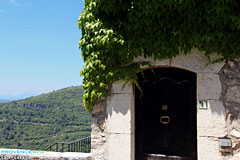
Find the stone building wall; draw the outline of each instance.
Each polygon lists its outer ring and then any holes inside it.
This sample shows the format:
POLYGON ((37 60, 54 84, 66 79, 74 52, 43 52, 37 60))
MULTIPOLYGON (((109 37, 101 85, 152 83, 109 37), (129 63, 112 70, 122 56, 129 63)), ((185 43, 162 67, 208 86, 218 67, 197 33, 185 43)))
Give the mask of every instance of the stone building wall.
POLYGON ((100 160, 104 160, 106 156, 107 152, 106 153, 107 148, 106 141, 106 124, 107 114, 106 110, 107 106, 106 103, 106 99, 103 99, 100 101, 94 106, 92 114, 92 124, 91 129, 92 127, 91 136, 91 150, 93 159, 100 160))
MULTIPOLYGON (((203 53, 201 53, 197 50, 193 50, 191 54, 186 55, 182 54, 172 59, 160 61, 156 61, 152 58, 145 59, 141 56, 134 61, 141 61, 145 60, 150 61, 153 67, 175 67, 185 69, 197 73, 197 123, 198 155, 198 160, 239 160, 240 158, 239 149, 240 145, 239 141, 240 135, 240 66, 239 64, 240 60, 236 60, 232 62, 225 63, 209 64, 203 53), (227 137, 231 138, 233 143, 232 148, 228 149, 224 149, 220 147, 220 138, 227 137)), ((109 89, 109 94, 95 105, 92 115, 93 122, 92 127, 92 157, 96 160, 134 160, 135 150, 135 142, 134 138, 135 132, 135 126, 134 114, 135 116, 134 87, 131 83, 127 85, 122 89, 124 82, 120 81, 114 83, 109 89)), ((216 55, 211 58, 218 58, 216 55)))
POLYGON ((222 85, 222 94, 221 98, 223 102, 225 109, 226 113, 227 129, 227 136, 232 139, 233 145, 231 149, 229 150, 222 150, 222 154, 224 155, 225 159, 230 159, 239 160, 240 158, 240 59, 237 59, 226 63, 225 65, 219 73, 222 85))
POLYGON ((132 122, 133 114, 132 110, 133 94, 132 85, 128 84, 124 89, 122 89, 124 82, 117 82, 113 84, 115 85, 109 87, 109 94, 95 105, 92 114, 92 118, 93 122, 92 127, 92 140, 91 144, 92 146, 91 150, 93 159, 96 160, 127 160, 134 159, 134 152, 132 146, 134 141, 130 138, 133 134, 132 122))

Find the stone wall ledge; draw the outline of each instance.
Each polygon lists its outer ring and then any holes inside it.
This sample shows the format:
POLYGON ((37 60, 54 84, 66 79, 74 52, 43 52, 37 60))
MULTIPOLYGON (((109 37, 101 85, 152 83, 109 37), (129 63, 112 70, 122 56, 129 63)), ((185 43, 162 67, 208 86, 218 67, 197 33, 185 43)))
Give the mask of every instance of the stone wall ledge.
POLYGON ((39 151, 32 150, 18 149, 10 149, 0 148, 0 159, 13 159, 32 160, 92 160, 91 155, 91 153, 87 153, 69 152, 57 152, 39 151))

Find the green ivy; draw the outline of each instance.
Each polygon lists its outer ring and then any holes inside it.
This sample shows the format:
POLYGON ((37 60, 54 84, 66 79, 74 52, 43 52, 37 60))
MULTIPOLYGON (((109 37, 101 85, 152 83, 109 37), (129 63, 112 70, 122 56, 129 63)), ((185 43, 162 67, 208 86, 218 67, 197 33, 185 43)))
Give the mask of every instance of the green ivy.
POLYGON ((83 102, 86 108, 91 112, 94 104, 98 99, 107 94, 109 85, 118 80, 123 80, 127 82, 136 82, 136 72, 141 69, 141 65, 150 65, 146 62, 139 63, 133 62, 134 58, 143 55, 146 57, 153 57, 156 59, 165 59, 177 56, 180 52, 189 53, 193 48, 197 48, 201 51, 205 52, 207 58, 213 53, 217 53, 222 56, 222 60, 230 60, 240 56, 240 2, 237 0, 85 0, 85 7, 78 21, 79 27, 82 31, 82 37, 79 42, 83 58, 86 64, 81 72, 84 77, 83 84, 84 91, 83 102))

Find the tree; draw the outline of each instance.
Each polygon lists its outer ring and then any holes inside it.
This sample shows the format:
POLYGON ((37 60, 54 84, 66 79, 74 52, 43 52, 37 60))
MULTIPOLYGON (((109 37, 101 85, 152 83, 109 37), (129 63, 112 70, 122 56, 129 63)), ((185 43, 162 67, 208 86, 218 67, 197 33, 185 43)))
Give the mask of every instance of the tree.
POLYGON ((83 101, 87 110, 92 111, 92 107, 98 98, 107 94, 107 86, 117 80, 124 80, 127 82, 136 82, 136 72, 141 69, 141 65, 151 65, 147 62, 137 63, 133 62, 134 58, 141 55, 148 57, 152 56, 156 59, 163 59, 175 57, 181 52, 188 53, 194 48, 198 48, 200 51, 204 51, 206 56, 211 62, 210 55, 215 52, 223 57, 217 61, 230 60, 240 56, 240 2, 236 0, 148 0, 85 0, 85 7, 78 21, 79 27, 82 31, 82 37, 79 43, 83 58, 86 64, 80 74, 84 76, 83 86, 84 90, 83 101))

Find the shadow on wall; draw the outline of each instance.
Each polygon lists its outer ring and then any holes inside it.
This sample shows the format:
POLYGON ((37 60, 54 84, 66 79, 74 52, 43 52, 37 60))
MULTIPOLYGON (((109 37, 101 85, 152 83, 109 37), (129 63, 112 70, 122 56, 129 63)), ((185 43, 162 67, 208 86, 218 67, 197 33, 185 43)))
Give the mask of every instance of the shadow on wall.
POLYGON ((216 114, 220 116, 225 116, 225 108, 224 108, 222 103, 221 100, 198 100, 197 106, 198 110, 203 111, 207 113, 214 114, 212 115, 216 114))
POLYGON ((132 108, 132 104, 134 103, 134 98, 132 85, 130 84, 126 84, 125 86, 123 81, 117 81, 119 82, 115 82, 113 86, 112 84, 108 97, 107 96, 107 101, 108 109, 107 107, 107 112, 111 117, 113 114, 113 112, 118 113, 116 114, 120 113, 123 115, 130 113, 130 109, 132 108))

